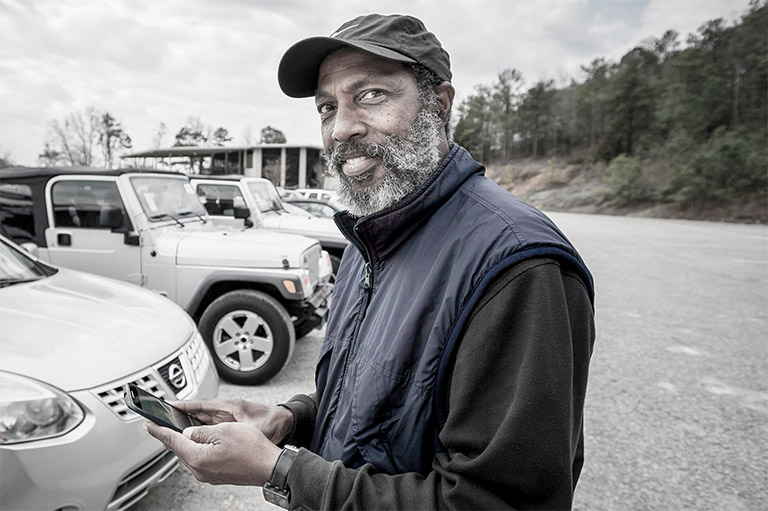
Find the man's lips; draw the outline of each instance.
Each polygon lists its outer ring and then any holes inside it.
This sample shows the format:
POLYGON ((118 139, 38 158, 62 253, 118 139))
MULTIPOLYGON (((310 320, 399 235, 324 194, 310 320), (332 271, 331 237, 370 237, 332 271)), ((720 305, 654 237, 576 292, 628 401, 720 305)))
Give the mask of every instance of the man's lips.
POLYGON ((350 158, 342 159, 341 168, 344 174, 350 177, 358 176, 372 169, 378 163, 378 158, 366 156, 358 156, 350 158))

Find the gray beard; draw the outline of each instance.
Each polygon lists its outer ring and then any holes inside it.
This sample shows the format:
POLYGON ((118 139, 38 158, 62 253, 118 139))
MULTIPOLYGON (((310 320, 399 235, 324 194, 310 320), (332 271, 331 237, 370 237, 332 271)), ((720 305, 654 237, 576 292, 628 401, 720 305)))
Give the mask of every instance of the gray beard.
POLYGON ((327 165, 328 173, 338 177, 339 183, 337 190, 340 202, 347 206, 351 215, 361 217, 381 211, 393 205, 422 186, 437 168, 441 161, 439 149, 441 121, 436 112, 423 108, 418 114, 405 136, 393 135, 388 136, 384 143, 342 142, 332 149, 326 148, 322 155, 327 165), (386 170, 380 182, 371 186, 362 186, 370 177, 370 171, 355 177, 346 176, 341 170, 342 156, 352 153, 380 158, 386 170))

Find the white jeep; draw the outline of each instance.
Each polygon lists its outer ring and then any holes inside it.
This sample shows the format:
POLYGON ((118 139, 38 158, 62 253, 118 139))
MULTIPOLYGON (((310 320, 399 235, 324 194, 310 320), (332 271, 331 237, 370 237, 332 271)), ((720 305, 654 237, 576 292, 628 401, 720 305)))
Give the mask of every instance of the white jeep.
POLYGON ((233 176, 191 176, 191 182, 213 221, 221 225, 253 227, 287 233, 299 234, 315 238, 331 256, 334 272, 336 271, 344 250, 349 244, 332 219, 314 216, 303 210, 287 210, 292 207, 283 203, 275 186, 268 179, 237 175, 233 176))
POLYGON ((214 226, 185 174, 131 169, 106 170, 81 168, 14 168, 0 170, 0 226, 1 232, 44 260, 60 266, 88 271, 152 289, 181 305, 196 321, 223 379, 238 383, 258 384, 277 374, 289 360, 296 340, 323 323, 331 297, 333 272, 330 258, 314 238, 259 230, 214 226))

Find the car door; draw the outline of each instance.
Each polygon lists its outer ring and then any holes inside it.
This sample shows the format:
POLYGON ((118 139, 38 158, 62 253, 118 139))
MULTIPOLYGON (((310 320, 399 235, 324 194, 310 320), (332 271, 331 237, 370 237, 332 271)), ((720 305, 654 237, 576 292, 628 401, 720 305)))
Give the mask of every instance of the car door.
POLYGON ((137 237, 128 236, 134 230, 120 194, 117 182, 109 176, 71 176, 53 178, 46 187, 46 202, 48 206, 49 227, 45 233, 48 257, 53 264, 106 276, 140 285, 142 284, 140 248, 137 237), (118 208, 122 216, 121 225, 110 227, 110 209, 118 208))

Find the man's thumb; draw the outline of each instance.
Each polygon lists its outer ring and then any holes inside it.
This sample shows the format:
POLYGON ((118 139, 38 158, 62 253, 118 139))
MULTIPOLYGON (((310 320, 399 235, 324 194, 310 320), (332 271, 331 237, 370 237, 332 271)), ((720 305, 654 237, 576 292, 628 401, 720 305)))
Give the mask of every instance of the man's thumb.
POLYGON ((183 430, 183 435, 187 438, 191 440, 196 443, 212 443, 212 437, 211 432, 212 426, 196 426, 194 427, 188 427, 183 430))

